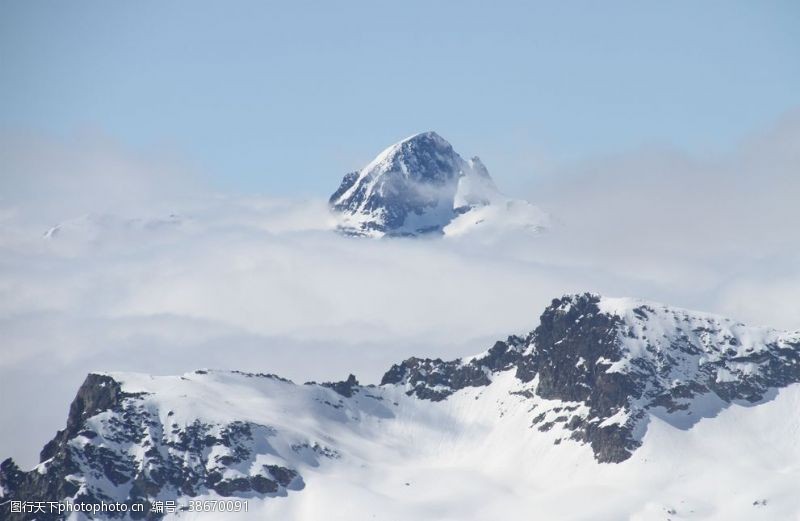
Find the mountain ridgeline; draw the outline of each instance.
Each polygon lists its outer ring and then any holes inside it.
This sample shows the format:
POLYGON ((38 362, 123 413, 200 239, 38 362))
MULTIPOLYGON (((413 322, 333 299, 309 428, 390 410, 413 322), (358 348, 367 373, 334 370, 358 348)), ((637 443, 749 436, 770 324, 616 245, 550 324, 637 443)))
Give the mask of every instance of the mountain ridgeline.
POLYGON ((733 404, 752 408, 772 399, 778 390, 800 381, 800 333, 750 327, 724 318, 632 299, 610 299, 590 293, 556 298, 542 313, 537 327, 526 336, 509 336, 478 356, 454 360, 410 358, 389 368, 378 386, 360 384, 353 375, 341 382, 298 384, 271 374, 200 370, 178 377, 156 377, 126 373, 90 374, 76 394, 65 426, 42 450, 38 467, 24 472, 9 458, 0 465, 3 519, 61 519, 58 514, 9 513, 10 500, 61 501, 91 504, 110 501, 148 506, 144 513, 105 513, 100 518, 162 518, 150 508, 156 501, 173 500, 186 509, 186 500, 195 497, 236 497, 267 501, 305 492, 307 475, 364 461, 357 453, 359 446, 376 446, 388 456, 399 444, 420 450, 415 428, 453 437, 453 416, 471 411, 491 429, 505 429, 514 437, 547 442, 555 455, 571 446, 588 450, 596 465, 625 465, 637 453, 653 417, 685 431, 733 404), (523 423, 511 423, 511 407, 523 423))

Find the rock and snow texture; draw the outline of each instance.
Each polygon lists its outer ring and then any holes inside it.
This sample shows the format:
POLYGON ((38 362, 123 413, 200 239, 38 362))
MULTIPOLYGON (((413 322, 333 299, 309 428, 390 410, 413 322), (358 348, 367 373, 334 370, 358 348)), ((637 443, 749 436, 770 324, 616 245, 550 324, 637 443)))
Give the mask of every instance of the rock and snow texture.
POLYGON ((486 168, 477 156, 465 161, 447 141, 433 131, 411 136, 387 148, 361 170, 347 174, 329 202, 341 232, 352 235, 377 237, 384 236, 414 236, 424 234, 460 235, 474 230, 518 228, 539 231, 548 225, 548 217, 544 212, 527 202, 508 198, 498 191, 486 168))
POLYGON ((556 428, 569 440, 588 443, 599 462, 622 462, 639 446, 653 415, 661 417, 676 425, 687 427, 733 403, 755 404, 770 398, 774 390, 800 381, 800 332, 787 333, 767 328, 748 327, 722 317, 683 310, 632 299, 609 299, 586 293, 555 299, 541 316, 539 326, 526 337, 513 336, 494 345, 486 354, 463 361, 424 360, 413 358, 392 367, 381 383, 405 386, 411 394, 423 399, 440 400, 465 387, 491 384, 491 374, 501 371, 513 371, 518 382, 529 385, 521 392, 558 403, 552 409, 540 408, 531 423, 544 432, 556 428))
MULTIPOLYGON (((185 506, 190 498, 247 498, 249 514, 229 514, 230 519, 512 519, 533 511, 543 519, 796 519, 800 512, 796 484, 800 479, 800 333, 748 327, 723 318, 630 299, 611 299, 585 294, 558 298, 542 313, 539 326, 526 336, 512 336, 479 355, 452 361, 412 358, 390 367, 379 386, 361 386, 353 376, 342 382, 298 385, 273 375, 203 370, 172 378, 118 373, 90 375, 73 401, 66 427, 42 450, 40 466, 24 473, 9 459, 0 464, 1 503, 15 499, 139 502, 173 499, 185 506)), ((3 519, 33 519, 4 512, 3 519)), ((183 512, 176 518, 204 517, 183 512)), ((216 512, 207 519, 226 519, 216 512)))

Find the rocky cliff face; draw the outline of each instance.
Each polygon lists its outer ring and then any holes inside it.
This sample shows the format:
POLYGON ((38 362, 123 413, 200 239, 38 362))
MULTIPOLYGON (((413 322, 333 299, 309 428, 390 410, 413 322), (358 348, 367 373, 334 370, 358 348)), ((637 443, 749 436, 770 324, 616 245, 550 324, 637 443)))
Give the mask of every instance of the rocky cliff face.
MULTIPOLYGON (((542 313, 538 327, 526 336, 510 336, 476 357, 453 360, 411 358, 389 368, 378 387, 360 385, 353 375, 341 382, 296 384, 273 375, 232 372, 198 371, 179 377, 150 377, 146 375, 89 375, 73 401, 65 427, 42 449, 40 465, 25 473, 10 459, 0 464, 0 484, 3 500, 67 501, 90 504, 105 501, 149 506, 143 517, 155 520, 163 515, 149 510, 154 501, 207 496, 265 498, 298 493, 305 486, 304 474, 321 465, 337 465, 340 458, 350 460, 357 444, 395 446, 396 434, 383 441, 381 437, 399 417, 445 419, 448 401, 460 400, 459 411, 477 405, 483 389, 515 401, 524 408, 530 430, 559 444, 588 445, 599 463, 625 463, 639 446, 653 416, 684 430, 734 403, 753 406, 771 398, 775 390, 800 381, 800 333, 748 327, 723 318, 630 299, 607 299, 590 293, 556 298, 542 313), (357 442, 342 442, 342 432, 357 442)), ((5 510, 2 519, 46 519, 59 517, 10 513, 5 510)), ((487 422, 502 424, 505 405, 487 422)))
POLYGON ((513 337, 495 344, 486 354, 467 360, 444 361, 412 358, 392 367, 383 377, 382 383, 404 386, 408 393, 422 399, 442 400, 463 388, 490 385, 494 373, 512 369, 520 382, 532 384, 526 392, 533 396, 560 403, 534 417, 534 422, 541 431, 559 427, 568 431, 569 440, 590 443, 599 462, 623 462, 640 444, 650 413, 658 413, 682 424, 697 422, 702 416, 691 407, 697 401, 712 401, 716 410, 734 401, 754 404, 767 397, 771 390, 800 381, 800 333, 780 333, 766 328, 751 328, 720 317, 669 308, 661 305, 625 299, 602 299, 598 295, 584 294, 555 299, 540 317, 540 325, 525 338, 513 337))
MULTIPOLYGON (((123 503, 131 509, 134 504, 144 505, 143 514, 116 512, 103 513, 99 518, 130 518, 160 519, 164 512, 151 512, 153 501, 196 496, 213 493, 223 497, 276 496, 304 488, 303 481, 295 470, 278 464, 262 463, 260 457, 271 449, 266 441, 276 433, 271 427, 247 421, 207 422, 195 417, 190 422, 173 420, 175 412, 160 410, 148 392, 126 393, 115 379, 107 375, 89 374, 71 404, 66 430, 59 431, 41 452, 41 463, 31 472, 22 472, 10 458, 0 464, 0 484, 6 499, 52 502, 68 500, 76 504, 123 503)), ((4 510, 2 519, 60 519, 67 517, 48 510, 44 513, 31 512, 14 514, 4 510)))

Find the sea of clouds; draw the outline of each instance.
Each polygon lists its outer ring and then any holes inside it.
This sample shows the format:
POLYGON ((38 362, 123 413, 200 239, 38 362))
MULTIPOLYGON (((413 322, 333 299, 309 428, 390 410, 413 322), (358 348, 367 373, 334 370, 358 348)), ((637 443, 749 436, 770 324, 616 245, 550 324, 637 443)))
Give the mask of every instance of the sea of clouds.
MULTIPOLYGON (((38 449, 64 424, 70 401, 87 372, 109 370, 172 374, 208 367, 279 373, 296 381, 344 379, 352 371, 363 383, 376 383, 391 364, 412 355, 451 358, 481 352, 499 338, 533 329, 549 300, 565 293, 592 291, 614 296, 634 296, 727 315, 748 323, 793 329, 800 326, 800 115, 796 111, 728 151, 702 154, 656 147, 573 164, 532 185, 530 193, 508 195, 529 199, 552 214, 554 226, 542 235, 520 232, 447 238, 376 240, 348 238, 334 233, 323 190, 316 198, 300 200, 261 195, 220 193, 189 167, 169 157, 145 157, 106 140, 91 138, 60 139, 0 133, 0 459, 11 455, 26 467, 36 463, 38 449)), ((340 172, 331 172, 330 192, 339 184, 340 172)))

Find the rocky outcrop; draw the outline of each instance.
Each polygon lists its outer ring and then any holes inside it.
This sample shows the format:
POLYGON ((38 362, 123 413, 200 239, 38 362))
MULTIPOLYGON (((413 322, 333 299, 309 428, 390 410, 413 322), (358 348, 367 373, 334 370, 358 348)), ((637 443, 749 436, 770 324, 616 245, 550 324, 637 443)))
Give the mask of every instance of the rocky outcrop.
POLYGON ((321 384, 322 387, 330 388, 337 393, 345 397, 352 397, 360 388, 359 383, 354 375, 351 373, 345 381, 333 382, 326 382, 321 384))
POLYGON ((385 374, 381 383, 404 386, 409 395, 434 401, 443 400, 463 388, 490 385, 494 374, 512 369, 518 381, 534 385, 527 395, 565 403, 555 414, 537 414, 532 424, 545 432, 557 427, 566 430, 570 439, 590 444, 599 462, 618 462, 626 460, 640 444, 651 411, 661 411, 668 416, 689 413, 692 401, 707 395, 714 395, 724 404, 739 400, 753 404, 764 398, 772 388, 779 388, 800 381, 800 334, 748 327, 723 318, 635 301, 625 301, 619 310, 606 309, 608 302, 593 293, 555 298, 540 316, 540 325, 525 338, 513 337, 495 344, 486 354, 466 360, 448 361, 412 358, 394 366, 385 374))
MULTIPOLYGON (((211 424, 196 420, 185 425, 170 420, 174 415, 171 410, 163 416, 144 399, 148 393, 125 393, 118 382, 106 375, 90 374, 80 388, 71 406, 66 428, 58 433, 42 452, 40 466, 29 472, 22 472, 11 458, 0 464, 0 484, 3 490, 3 500, 69 501, 76 504, 122 503, 128 506, 130 518, 160 519, 164 513, 150 510, 154 500, 166 497, 195 497, 212 491, 221 496, 264 496, 285 495, 288 491, 303 488, 303 481, 296 470, 278 465, 258 464, 257 457, 269 449, 269 439, 275 434, 271 427, 237 420, 226 424, 211 424), (131 509, 134 504, 144 505, 143 512, 140 516, 131 509)), ((5 510, 3 520, 64 519, 66 515, 48 511, 44 513, 11 513, 5 510)), ((104 512, 100 518, 127 517, 124 512, 104 512)))
POLYGON ((408 389, 407 394, 434 401, 441 401, 457 391, 466 387, 478 387, 491 384, 490 373, 507 369, 519 363, 522 358, 521 350, 526 344, 526 339, 511 335, 506 341, 498 341, 485 355, 474 358, 467 362, 461 360, 445 361, 438 359, 422 359, 413 357, 393 366, 382 376, 381 385, 395 385, 404 386, 408 389))

